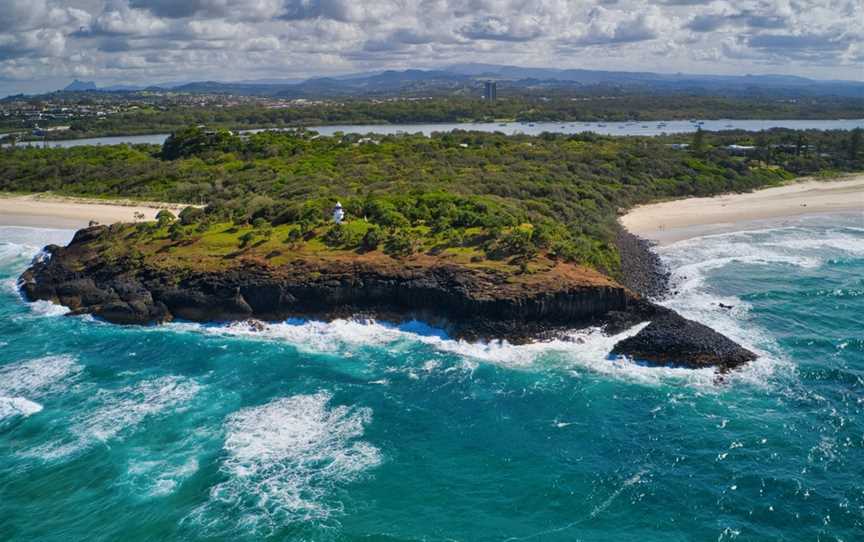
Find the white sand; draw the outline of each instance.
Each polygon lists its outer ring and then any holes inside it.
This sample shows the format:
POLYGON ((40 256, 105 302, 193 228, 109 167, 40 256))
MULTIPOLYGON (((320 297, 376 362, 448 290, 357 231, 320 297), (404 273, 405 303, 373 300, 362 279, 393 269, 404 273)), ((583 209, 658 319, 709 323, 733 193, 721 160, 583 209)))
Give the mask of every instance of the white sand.
POLYGON ((142 213, 147 220, 152 220, 160 209, 168 209, 176 214, 184 205, 145 202, 109 201, 91 200, 80 198, 67 198, 38 194, 21 196, 0 195, 0 226, 23 226, 68 229, 86 227, 91 220, 104 224, 135 221, 137 213, 142 213))
POLYGON ((663 245, 698 236, 748 229, 757 223, 769 220, 815 214, 836 213, 859 214, 864 227, 864 175, 857 174, 834 180, 821 180, 805 179, 779 187, 769 188, 746 194, 732 194, 706 198, 689 198, 636 207, 619 220, 630 232, 663 245))

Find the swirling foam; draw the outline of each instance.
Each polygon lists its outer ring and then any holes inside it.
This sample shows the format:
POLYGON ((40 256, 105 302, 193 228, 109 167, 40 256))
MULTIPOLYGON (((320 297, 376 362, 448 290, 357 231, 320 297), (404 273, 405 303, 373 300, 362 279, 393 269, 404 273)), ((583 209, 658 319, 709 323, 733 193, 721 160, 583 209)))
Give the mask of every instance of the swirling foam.
MULTIPOLYGON (((646 384, 659 384, 668 380, 683 381, 696 385, 714 386, 716 379, 712 369, 696 370, 671 367, 652 367, 633 363, 623 358, 611 359, 609 353, 618 341, 638 333, 648 322, 642 323, 618 335, 607 335, 598 328, 575 330, 555 340, 516 345, 505 340, 472 342, 452 339, 442 330, 414 321, 398 325, 370 320, 339 320, 328 322, 295 320, 273 323, 259 323, 254 326, 241 322, 223 325, 202 325, 190 323, 170 324, 169 329, 233 338, 286 342, 302 350, 317 353, 338 353, 344 356, 350 356, 360 349, 368 347, 386 348, 392 352, 404 346, 424 344, 439 352, 452 354, 461 358, 463 370, 472 371, 481 363, 495 364, 512 369, 528 370, 555 367, 573 372, 586 371, 646 384)), ((417 376, 417 370, 406 366, 405 371, 412 377, 417 376)))
POLYGON ((209 502, 194 513, 191 519, 209 530, 225 530, 234 528, 223 524, 225 516, 239 517, 238 529, 266 534, 292 523, 324 520, 342 508, 341 504, 333 501, 331 493, 337 486, 353 481, 363 473, 381 462, 381 454, 375 446, 359 439, 373 416, 371 409, 342 406, 329 406, 332 396, 324 391, 310 395, 299 395, 278 399, 266 404, 241 410, 227 418, 224 448, 227 454, 221 470, 229 479, 211 488, 209 502))
POLYGON ((198 471, 199 463, 196 457, 187 457, 180 461, 143 459, 130 462, 127 474, 130 480, 130 484, 140 493, 147 497, 163 497, 171 494, 178 488, 180 484, 198 471))
POLYGON ((72 356, 49 356, 47 357, 21 361, 0 367, 0 422, 17 417, 27 417, 42 411, 42 405, 29 398, 39 397, 60 391, 66 387, 82 369, 72 356))
POLYGON ((82 368, 72 356, 49 356, 0 366, 0 422, 15 417, 26 417, 44 410, 42 405, 30 399, 61 391, 73 381, 82 368))
POLYGON ((66 385, 83 370, 74 357, 65 355, 43 357, 0 366, 0 395, 27 395, 38 396, 57 391, 61 387, 66 385))
POLYGON ((807 270, 816 269, 832 258, 859 257, 864 253, 864 240, 857 229, 848 227, 826 226, 818 221, 803 221, 798 225, 769 229, 728 233, 686 240, 659 249, 660 256, 672 271, 671 285, 676 294, 661 303, 688 317, 708 325, 759 354, 758 360, 733 373, 730 378, 746 381, 753 384, 762 384, 779 371, 790 372, 794 369, 773 338, 751 322, 749 316, 750 304, 736 297, 719 295, 712 286, 709 277, 712 272, 732 264, 765 265, 785 264, 807 270), (720 305, 733 306, 731 310, 725 309, 720 305))
POLYGON ((166 376, 142 381, 134 385, 114 390, 99 390, 90 401, 92 407, 82 409, 82 413, 74 418, 69 425, 68 434, 60 439, 39 446, 24 455, 40 457, 45 460, 56 460, 68 457, 99 443, 106 443, 143 422, 146 418, 167 412, 180 410, 194 397, 199 393, 201 386, 192 379, 175 376, 166 376))

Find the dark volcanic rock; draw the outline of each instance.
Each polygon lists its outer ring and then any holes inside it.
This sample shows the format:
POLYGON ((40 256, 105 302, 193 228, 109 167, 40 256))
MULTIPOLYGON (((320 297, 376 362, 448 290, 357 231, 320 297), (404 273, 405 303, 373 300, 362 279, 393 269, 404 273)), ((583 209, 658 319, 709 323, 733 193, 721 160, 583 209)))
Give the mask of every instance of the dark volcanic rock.
POLYGON ((632 234, 622 227, 619 227, 616 244, 621 257, 621 283, 636 292, 643 296, 656 299, 664 297, 668 292, 668 286, 670 274, 659 257, 652 249, 652 243, 632 234))
POLYGON ((635 335, 616 344, 612 351, 612 355, 625 355, 634 359, 654 364, 669 365, 678 365, 695 368, 716 366, 726 371, 756 359, 755 354, 706 326, 687 319, 668 309, 658 308, 650 324, 635 335))
POLYGON ((99 226, 78 231, 68 247, 46 246, 47 257, 36 260, 20 279, 22 293, 30 300, 48 300, 68 306, 74 314, 92 314, 117 324, 142 324, 166 322, 176 318, 195 321, 279 320, 295 316, 329 319, 358 315, 398 321, 415 318, 445 327, 454 337, 468 339, 504 338, 519 343, 563 329, 600 324, 608 311, 627 311, 632 304, 640 302, 638 296, 595 271, 562 264, 549 276, 529 276, 525 283, 514 283, 508 275, 493 271, 480 271, 442 262, 352 261, 307 262, 301 259, 276 267, 252 260, 238 260, 229 268, 218 271, 157 269, 127 258, 111 260, 99 253, 99 241, 107 228, 99 226))

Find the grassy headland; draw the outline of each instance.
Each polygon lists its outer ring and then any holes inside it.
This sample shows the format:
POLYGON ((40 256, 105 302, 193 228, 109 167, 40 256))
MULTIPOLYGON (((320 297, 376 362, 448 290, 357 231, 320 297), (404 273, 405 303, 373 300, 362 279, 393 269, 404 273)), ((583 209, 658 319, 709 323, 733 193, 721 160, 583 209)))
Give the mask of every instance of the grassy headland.
POLYGON ((703 196, 775 185, 801 174, 864 169, 864 147, 860 132, 839 132, 775 130, 758 134, 712 133, 662 138, 605 137, 592 134, 520 136, 459 131, 427 137, 415 135, 322 137, 310 132, 267 132, 240 138, 229 133, 191 128, 176 133, 164 146, 73 147, 68 149, 8 148, 0 152, 0 190, 197 203, 207 207, 185 209, 177 219, 165 212, 159 221, 114 226, 103 244, 105 255, 169 267, 222 268, 247 259, 276 266, 300 259, 308 261, 355 260, 381 264, 401 260, 419 265, 432 261, 505 273, 523 279, 564 262, 590 267, 616 276, 620 263, 615 241, 618 213, 635 204, 672 197, 703 196), (346 221, 335 225, 329 216, 337 199, 345 207, 346 221), (733 143, 755 147, 744 152, 727 147, 733 143), (671 145, 683 140, 691 146, 685 150, 671 145))

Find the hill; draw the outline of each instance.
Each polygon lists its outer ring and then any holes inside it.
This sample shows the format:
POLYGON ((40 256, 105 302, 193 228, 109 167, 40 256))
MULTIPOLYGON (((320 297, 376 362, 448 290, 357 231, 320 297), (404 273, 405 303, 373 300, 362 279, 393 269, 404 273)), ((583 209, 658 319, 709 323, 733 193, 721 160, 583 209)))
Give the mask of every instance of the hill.
MULTIPOLYGON (((497 80, 503 92, 517 95, 536 92, 564 92, 595 93, 600 92, 674 94, 686 93, 704 96, 751 97, 755 96, 794 97, 833 96, 864 99, 864 82, 848 81, 826 81, 786 75, 750 75, 672 74, 574 69, 537 68, 486 64, 456 64, 435 70, 410 69, 350 74, 336 77, 316 77, 301 81, 281 81, 273 79, 267 81, 227 82, 208 81, 142 86, 136 89, 159 90, 194 93, 219 93, 254 96, 308 98, 431 95, 447 96, 471 94, 479 96, 484 80, 497 80)), ((75 81, 64 90, 95 90, 95 84, 75 81)))

